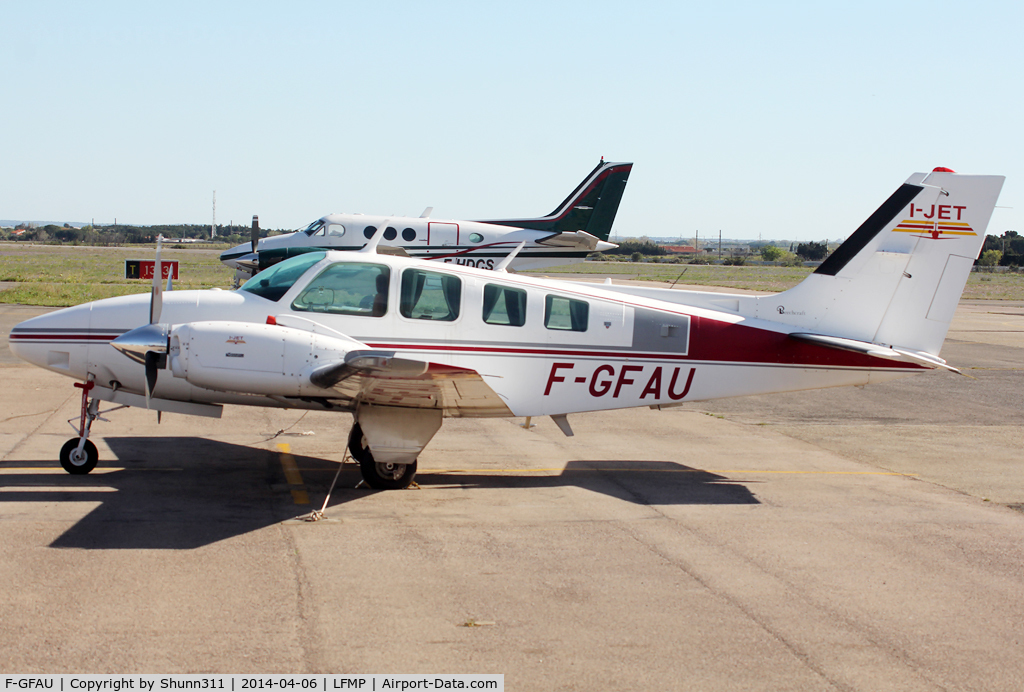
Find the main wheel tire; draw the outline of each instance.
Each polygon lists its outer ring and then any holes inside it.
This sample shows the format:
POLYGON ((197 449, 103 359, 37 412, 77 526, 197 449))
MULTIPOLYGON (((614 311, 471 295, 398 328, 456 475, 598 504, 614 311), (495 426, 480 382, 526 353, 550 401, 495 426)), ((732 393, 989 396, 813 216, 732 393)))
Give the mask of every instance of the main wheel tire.
POLYGON ((361 464, 365 461, 372 462, 372 456, 360 426, 358 423, 355 423, 350 431, 348 442, 348 448, 353 458, 361 464))
POLYGON ((364 437, 359 425, 355 424, 351 430, 348 443, 350 452, 355 459, 359 462, 361 474, 366 484, 375 489, 403 489, 408 487, 412 482, 416 474, 418 461, 414 461, 410 464, 403 464, 381 463, 375 461, 364 437))
POLYGON ((86 440, 81 452, 78 452, 79 438, 72 438, 65 443, 60 452, 60 464, 69 474, 82 475, 90 473, 96 466, 98 462, 98 450, 91 440, 86 440))

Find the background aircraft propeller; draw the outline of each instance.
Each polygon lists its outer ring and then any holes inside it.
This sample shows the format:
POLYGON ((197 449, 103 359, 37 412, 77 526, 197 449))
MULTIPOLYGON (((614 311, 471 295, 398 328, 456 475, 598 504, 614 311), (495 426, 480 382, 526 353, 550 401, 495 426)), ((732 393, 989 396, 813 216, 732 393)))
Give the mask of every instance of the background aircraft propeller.
POLYGON ((257 252, 259 236, 260 231, 259 226, 258 215, 254 215, 252 218, 251 243, 251 250, 255 255, 257 252))

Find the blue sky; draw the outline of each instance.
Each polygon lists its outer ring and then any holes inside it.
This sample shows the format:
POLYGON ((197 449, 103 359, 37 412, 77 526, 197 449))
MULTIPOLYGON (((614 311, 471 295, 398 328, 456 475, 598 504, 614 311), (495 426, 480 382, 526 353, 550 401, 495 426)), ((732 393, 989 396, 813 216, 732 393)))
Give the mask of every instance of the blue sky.
POLYGON ((258 213, 265 228, 295 228, 331 211, 417 215, 428 205, 437 217, 492 218, 547 214, 602 157, 635 164, 615 225, 618 235, 756 237, 803 240, 846 237, 912 172, 945 165, 961 172, 1008 176, 989 233, 1024 229, 1024 144, 1022 130, 1024 4, 1018 2, 700 3, 670 2, 314 2, 265 3, 1 2, 0 16, 0 218, 135 223, 210 223, 212 190, 217 190, 217 221, 244 223, 258 213))

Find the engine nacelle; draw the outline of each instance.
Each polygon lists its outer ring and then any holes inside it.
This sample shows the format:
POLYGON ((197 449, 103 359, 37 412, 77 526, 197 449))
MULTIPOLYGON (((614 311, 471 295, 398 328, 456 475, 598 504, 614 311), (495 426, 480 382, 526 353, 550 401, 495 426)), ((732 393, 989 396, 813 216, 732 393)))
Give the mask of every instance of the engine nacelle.
POLYGON ((323 390, 311 384, 309 378, 311 372, 321 366, 342 360, 349 351, 368 348, 364 343, 340 335, 332 336, 305 330, 275 325, 239 322, 211 321, 181 324, 172 328, 169 335, 168 367, 175 377, 182 378, 193 385, 207 389, 264 395, 290 396, 321 395, 323 390))

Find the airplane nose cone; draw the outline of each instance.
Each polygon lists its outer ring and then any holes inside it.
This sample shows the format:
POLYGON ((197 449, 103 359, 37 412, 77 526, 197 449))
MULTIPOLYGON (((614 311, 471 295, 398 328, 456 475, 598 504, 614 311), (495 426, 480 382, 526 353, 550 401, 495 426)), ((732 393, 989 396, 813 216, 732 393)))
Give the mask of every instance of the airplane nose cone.
POLYGON ((221 253, 220 258, 221 262, 233 268, 238 268, 240 260, 254 260, 256 256, 252 251, 250 244, 242 244, 221 253))
POLYGON ((169 326, 165 324, 148 324, 125 333, 110 342, 113 347, 133 360, 142 364, 146 364, 146 353, 166 354, 169 349, 168 340, 169 326))

